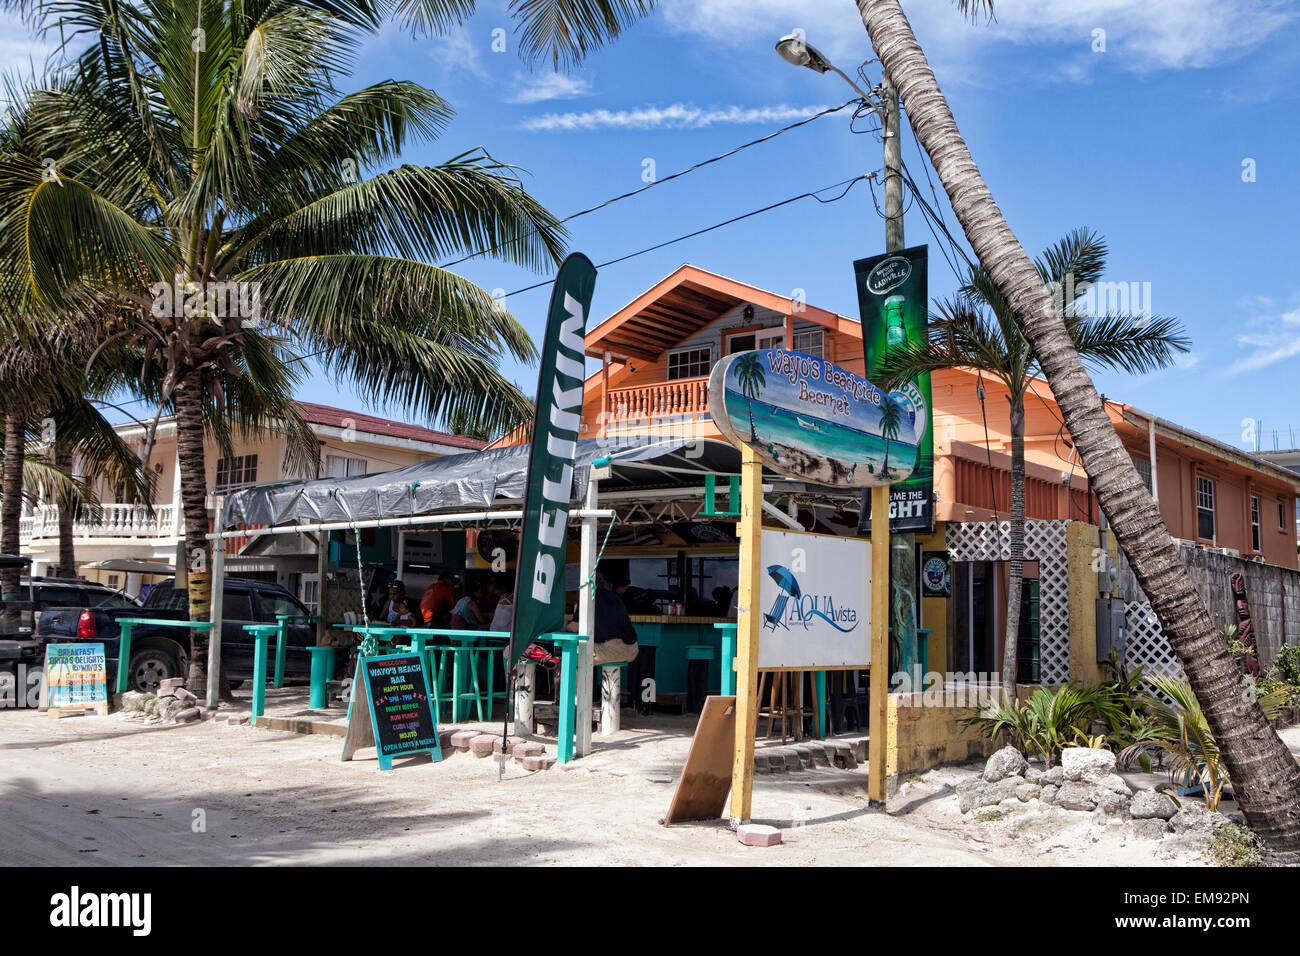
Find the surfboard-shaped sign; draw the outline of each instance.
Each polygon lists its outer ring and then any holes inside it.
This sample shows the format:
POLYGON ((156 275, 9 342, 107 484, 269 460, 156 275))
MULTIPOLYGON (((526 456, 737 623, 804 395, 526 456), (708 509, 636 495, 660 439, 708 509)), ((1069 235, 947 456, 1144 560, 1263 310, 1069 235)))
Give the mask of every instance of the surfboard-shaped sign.
POLYGON ((915 465, 917 450, 917 409, 903 392, 884 393, 871 382, 824 359, 798 352, 771 349, 734 353, 716 364, 710 374, 709 407, 717 428, 736 446, 751 445, 766 465, 787 476, 825 486, 859 488, 892 484, 907 478, 915 465))

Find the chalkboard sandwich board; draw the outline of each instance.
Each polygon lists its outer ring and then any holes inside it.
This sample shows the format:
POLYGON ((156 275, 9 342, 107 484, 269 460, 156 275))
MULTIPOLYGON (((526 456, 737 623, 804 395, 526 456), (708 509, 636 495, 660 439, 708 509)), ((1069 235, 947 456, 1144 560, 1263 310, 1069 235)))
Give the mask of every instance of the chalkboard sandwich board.
POLYGON ((421 654, 394 654, 363 658, 359 661, 349 708, 348 725, 342 760, 351 760, 355 752, 362 747, 376 746, 381 771, 391 769, 394 758, 428 752, 436 762, 442 759, 427 677, 421 654), (360 711, 359 704, 363 704, 368 713, 369 723, 360 711))

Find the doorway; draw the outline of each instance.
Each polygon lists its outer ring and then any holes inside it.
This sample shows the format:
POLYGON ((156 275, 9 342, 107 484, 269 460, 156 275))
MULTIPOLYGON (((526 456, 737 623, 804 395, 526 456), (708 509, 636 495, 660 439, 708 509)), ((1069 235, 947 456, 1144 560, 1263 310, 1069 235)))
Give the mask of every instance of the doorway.
POLYGON ((991 675, 999 670, 997 623, 999 599, 997 561, 953 561, 952 566, 952 628, 949 660, 954 662, 953 670, 961 672, 991 675))

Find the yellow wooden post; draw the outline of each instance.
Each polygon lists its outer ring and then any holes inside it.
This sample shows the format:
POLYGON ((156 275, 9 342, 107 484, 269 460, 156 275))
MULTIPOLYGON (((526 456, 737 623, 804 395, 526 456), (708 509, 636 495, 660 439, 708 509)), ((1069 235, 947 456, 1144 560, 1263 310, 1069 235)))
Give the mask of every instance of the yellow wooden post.
POLYGON ((740 552, 737 641, 735 668, 736 676, 736 716, 730 818, 733 826, 748 822, 751 816, 755 734, 757 725, 758 634, 761 611, 758 606, 761 582, 762 468, 756 451, 747 444, 742 446, 741 515, 739 524, 740 552))
POLYGON ((886 798, 886 772, 889 647, 888 633, 889 621, 889 486, 877 486, 872 489, 871 582, 871 644, 868 779, 868 798, 871 805, 883 806, 886 798))

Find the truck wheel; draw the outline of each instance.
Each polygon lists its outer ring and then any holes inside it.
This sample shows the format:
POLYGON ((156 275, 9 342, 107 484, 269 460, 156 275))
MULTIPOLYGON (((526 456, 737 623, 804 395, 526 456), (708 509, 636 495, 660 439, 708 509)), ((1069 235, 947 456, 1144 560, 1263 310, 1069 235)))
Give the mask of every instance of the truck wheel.
POLYGON ((173 652, 160 647, 145 647, 133 652, 129 662, 129 684, 132 690, 156 694, 163 679, 185 676, 173 652))

